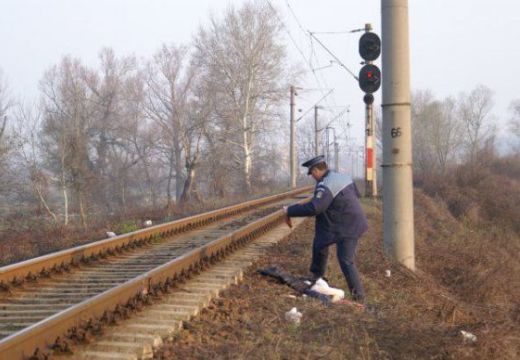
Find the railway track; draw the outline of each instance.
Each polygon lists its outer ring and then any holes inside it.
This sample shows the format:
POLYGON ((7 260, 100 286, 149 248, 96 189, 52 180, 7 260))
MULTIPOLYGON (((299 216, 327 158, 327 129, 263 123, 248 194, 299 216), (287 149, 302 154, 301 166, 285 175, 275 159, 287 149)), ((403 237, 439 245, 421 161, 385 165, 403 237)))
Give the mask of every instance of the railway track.
POLYGON ((115 319, 122 318, 160 294, 165 293, 195 273, 199 273, 210 264, 216 263, 252 239, 259 236, 283 220, 281 206, 300 201, 311 188, 304 188, 286 193, 255 200, 111 238, 0 268, 0 333, 0 360, 45 359, 49 354, 70 351, 70 344, 75 341, 82 341, 105 324, 114 323, 115 319))

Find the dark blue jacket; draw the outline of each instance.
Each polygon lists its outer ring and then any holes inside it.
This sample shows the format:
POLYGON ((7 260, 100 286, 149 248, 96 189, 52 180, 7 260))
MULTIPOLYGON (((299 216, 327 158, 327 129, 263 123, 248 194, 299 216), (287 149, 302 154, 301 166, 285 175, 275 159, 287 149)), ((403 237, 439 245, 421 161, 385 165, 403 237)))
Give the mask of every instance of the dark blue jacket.
POLYGON ((320 180, 316 185, 313 198, 308 203, 292 205, 287 210, 289 216, 293 217, 316 216, 315 237, 314 241, 316 246, 320 247, 329 245, 347 237, 360 237, 368 228, 367 220, 362 208, 359 200, 360 194, 355 184, 350 176, 331 171, 328 171, 320 180))

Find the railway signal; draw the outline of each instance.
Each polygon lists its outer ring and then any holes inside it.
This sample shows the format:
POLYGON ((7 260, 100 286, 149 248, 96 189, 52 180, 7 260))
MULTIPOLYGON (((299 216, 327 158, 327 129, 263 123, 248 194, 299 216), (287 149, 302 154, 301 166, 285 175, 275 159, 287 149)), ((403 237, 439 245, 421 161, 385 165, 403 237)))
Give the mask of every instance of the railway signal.
POLYGON ((364 60, 369 61, 373 61, 377 59, 381 53, 381 41, 378 35, 369 31, 364 33, 361 37, 359 41, 359 51, 360 55, 364 60))
POLYGON ((378 90, 381 84, 381 73, 378 67, 371 62, 375 60, 381 55, 381 41, 378 35, 372 32, 371 31, 371 24, 365 24, 365 32, 361 37, 359 41, 359 53, 363 60, 365 60, 365 64, 361 69, 359 73, 359 87, 366 93, 372 93, 378 90))
POLYGON ((373 93, 379 89, 381 85, 381 70, 375 65, 371 63, 381 55, 381 40, 378 35, 372 32, 371 24, 365 24, 365 33, 360 37, 359 44, 359 54, 363 59, 365 64, 360 70, 358 79, 360 88, 365 92, 363 99, 365 106, 366 121, 365 154, 365 195, 374 197, 377 196, 377 172, 375 167, 376 163, 374 128, 373 107, 374 98, 373 93))
POLYGON ((381 73, 379 69, 376 65, 370 64, 365 64, 361 69, 359 73, 359 86, 365 93, 369 94, 374 92, 378 90, 381 84, 381 73))

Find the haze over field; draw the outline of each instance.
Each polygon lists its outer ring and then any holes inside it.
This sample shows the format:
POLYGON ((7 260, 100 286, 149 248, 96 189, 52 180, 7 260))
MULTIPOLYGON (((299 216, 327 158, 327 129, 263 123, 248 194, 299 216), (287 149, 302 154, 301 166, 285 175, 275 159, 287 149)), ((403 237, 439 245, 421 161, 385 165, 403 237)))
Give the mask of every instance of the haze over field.
MULTIPOLYGON (((349 178, 337 189, 339 175, 327 171, 322 162, 309 177, 305 168, 289 171, 289 89, 297 91, 296 152, 298 164, 334 148, 326 161, 331 169, 351 175, 360 191, 369 226, 356 255, 366 292, 365 307, 347 301, 327 308, 306 298, 279 296, 291 290, 260 278, 256 268, 245 274, 246 283, 218 299, 167 346, 155 354, 155 359, 198 357, 280 357, 298 350, 301 357, 408 358, 514 359, 520 354, 520 221, 520 93, 516 91, 520 74, 498 63, 513 63, 520 53, 520 5, 515 1, 449 0, 409 0, 412 90, 410 115, 405 100, 389 98, 381 127, 381 89, 376 93, 374 134, 364 147, 364 108, 361 91, 353 76, 338 65, 338 59, 356 74, 361 66, 357 42, 367 22, 380 34, 380 0, 195 0, 187 1, 145 0, 3 0, 0 9, 0 267, 124 233, 144 247, 119 246, 126 236, 114 238, 115 252, 144 251, 134 259, 157 257, 148 244, 164 249, 173 232, 175 253, 158 256, 168 261, 189 251, 205 264, 218 240, 231 247, 245 239, 243 226, 271 213, 283 214, 281 202, 265 203, 256 214, 251 206, 234 218, 218 214, 223 223, 180 222, 177 229, 170 221, 319 182, 309 212, 332 220, 323 232, 317 217, 317 236, 350 243, 348 253, 355 253, 356 241, 345 230, 354 223, 351 213, 335 209, 359 210, 349 178), (304 314, 299 329, 284 321, 284 314, 299 301, 298 308, 304 314), (373 165, 378 179, 370 184, 370 150, 379 155, 373 165), (203 225, 215 236, 241 233, 219 240, 203 235, 203 225), (196 245, 177 231, 194 230, 196 245), (207 241, 213 242, 198 252, 192 247, 207 241), (380 159, 382 136, 385 140, 384 165, 380 159), (154 225, 138 235, 132 232, 154 225)), ((313 220, 306 223, 263 260, 266 266, 277 263, 293 274, 307 274, 315 237, 313 220)), ((33 260, 26 279, 32 282, 55 271, 76 271, 77 254, 82 254, 81 269, 113 252, 94 247, 96 254, 72 250, 71 266, 61 256, 58 263, 35 269, 33 260)), ((24 287, 20 267, 14 265, 0 283, 0 295, 18 297, 19 288, 32 306, 35 296, 24 287)), ((34 317, 5 310, 0 335, 17 342, 11 332, 34 317)), ((345 286, 342 272, 329 266, 330 285, 345 286)), ((150 280, 148 297, 171 282, 150 280)), ((90 335, 79 328, 70 338, 89 339, 90 335)), ((59 348, 68 348, 68 340, 52 335, 59 348)), ((112 317, 108 311, 102 318, 112 323, 124 310, 112 317)), ((139 281, 139 299, 146 300, 139 281)), ((76 289, 64 292, 77 299, 76 289)))
MULTIPOLYGON (((190 203, 203 204, 212 198, 223 199, 286 188, 289 180, 289 85, 297 86, 296 106, 303 111, 298 113, 296 137, 298 164, 318 153, 326 153, 328 162, 357 179, 364 179, 364 104, 354 73, 361 67, 357 43, 366 23, 373 24, 375 33, 380 33, 380 1, 295 1, 291 0, 209 1, 21 1, 6 1, 0 15, 0 42, 4 45, 0 63, 0 214, 16 223, 17 214, 27 212, 67 226, 79 216, 85 229, 105 215, 124 214, 133 209, 163 209, 169 215, 190 203), (317 146, 315 151, 314 106, 319 98, 317 146)), ((520 145, 520 97, 514 92, 516 71, 501 77, 493 63, 495 58, 516 55, 520 46, 502 35, 515 33, 516 13, 512 2, 502 1, 490 8, 485 1, 462 1, 410 2, 413 164, 415 179, 437 172, 444 175, 458 166, 490 167, 493 162, 517 155, 520 145), (501 141, 507 133, 510 142, 501 141)), ((381 90, 376 95, 375 153, 381 154, 380 99, 381 90)), ((295 180, 303 185, 308 179, 301 169, 295 180)), ((381 171, 381 155, 374 167, 381 171)))
MULTIPOLYGON (((210 12, 221 14, 230 3, 239 7, 243 0, 196 0, 192 1, 140 0, 72 0, 3 0, 0 14, 0 42, 2 46, 0 65, 14 94, 29 101, 35 100, 38 96, 37 85, 45 70, 67 54, 81 59, 88 65, 96 65, 100 48, 112 47, 117 55, 134 54, 138 57, 150 57, 162 43, 189 44, 201 23, 207 23, 210 12)), ((509 103, 516 97, 520 76, 518 72, 500 68, 519 57, 520 51, 520 4, 514 0, 499 0, 492 2, 481 0, 409 1, 410 26, 412 89, 430 89, 440 98, 469 91, 481 83, 494 91, 494 113, 500 126, 500 136, 506 136, 505 123, 510 118, 509 103)), ((360 28, 366 23, 372 23, 376 32, 380 34, 380 0, 326 0, 318 2, 311 0, 271 0, 306 61, 284 31, 284 35, 292 61, 310 62, 313 69, 327 66, 331 58, 316 42, 311 43, 304 30, 316 32, 344 31, 360 28)), ((358 143, 362 145, 363 117, 362 94, 353 78, 337 65, 316 71, 317 80, 310 72, 308 64, 303 64, 309 74, 301 84, 308 88, 335 88, 334 93, 322 103, 332 108, 323 116, 331 116, 341 110, 341 106, 350 105, 350 113, 341 119, 351 122, 358 143)), ((353 34, 317 35, 355 74, 360 68, 357 50, 358 33, 353 34)), ((305 110, 323 95, 319 92, 301 93, 298 106, 305 110)), ((380 90, 376 95, 377 103, 380 95, 380 90)))

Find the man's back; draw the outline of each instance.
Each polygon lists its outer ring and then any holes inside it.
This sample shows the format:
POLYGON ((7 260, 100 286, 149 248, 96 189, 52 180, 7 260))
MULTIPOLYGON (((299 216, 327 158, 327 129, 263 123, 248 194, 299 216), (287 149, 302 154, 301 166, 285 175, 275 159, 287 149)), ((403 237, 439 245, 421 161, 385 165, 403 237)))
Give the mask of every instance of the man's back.
POLYGON ((326 238, 326 241, 335 241, 337 237, 359 237, 368 229, 366 217, 359 201, 359 193, 355 184, 350 176, 332 171, 328 171, 322 179, 316 184, 316 196, 324 197, 326 201, 331 198, 330 204, 325 211, 317 215, 316 220, 316 234, 320 238, 326 238))

